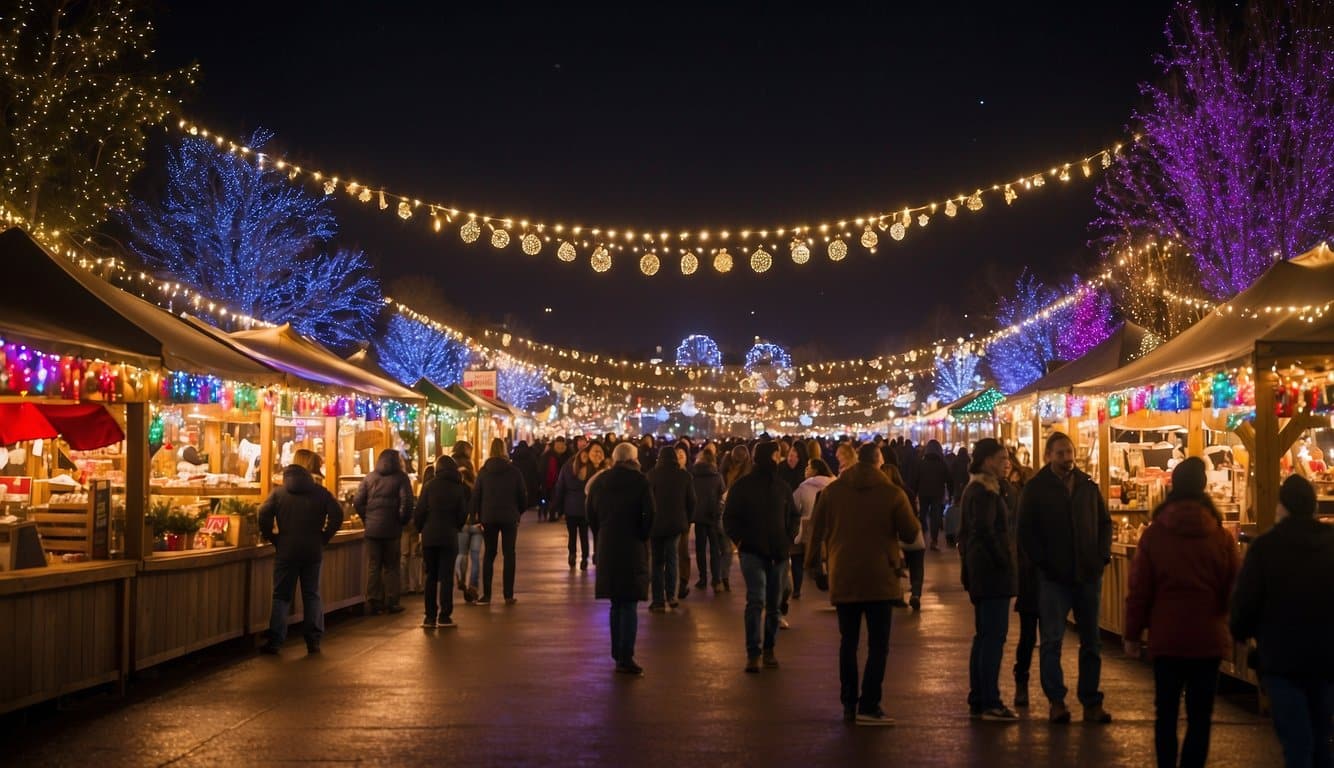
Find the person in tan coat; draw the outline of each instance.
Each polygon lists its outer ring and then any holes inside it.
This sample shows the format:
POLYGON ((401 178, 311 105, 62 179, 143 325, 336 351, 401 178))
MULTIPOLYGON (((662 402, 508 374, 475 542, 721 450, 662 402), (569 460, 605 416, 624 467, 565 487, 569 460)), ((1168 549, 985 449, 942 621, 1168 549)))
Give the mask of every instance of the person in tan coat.
POLYGON ((905 491, 893 484, 880 468, 883 458, 874 443, 861 446, 855 463, 819 494, 811 522, 811 540, 806 552, 807 568, 818 567, 822 549, 827 555, 830 599, 838 611, 841 640, 839 658, 841 693, 845 721, 863 725, 893 725, 881 706, 881 692, 888 654, 892 602, 902 601, 902 587, 896 572, 901 545, 915 541, 921 529, 905 491), (858 697, 857 654, 863 616, 867 623, 868 655, 858 697))

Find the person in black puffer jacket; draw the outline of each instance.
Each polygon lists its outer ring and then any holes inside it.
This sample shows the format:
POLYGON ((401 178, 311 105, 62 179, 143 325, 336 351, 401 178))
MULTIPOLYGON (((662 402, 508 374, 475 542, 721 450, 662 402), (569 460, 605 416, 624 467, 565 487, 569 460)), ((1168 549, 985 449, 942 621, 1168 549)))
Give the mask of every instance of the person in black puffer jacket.
POLYGON ((261 537, 275 546, 272 607, 268 641, 262 648, 266 653, 277 653, 286 638, 290 608, 298 578, 301 586, 305 620, 305 638, 309 653, 318 653, 324 630, 324 616, 319 588, 323 548, 342 525, 342 509, 329 491, 315 482, 310 470, 317 465, 317 457, 310 450, 300 449, 294 455, 294 463, 283 470, 283 488, 275 490, 259 509, 258 516, 261 537))
POLYGON ((699 577, 696 587, 703 590, 709 583, 708 578, 712 573, 712 587, 715 593, 721 592, 728 573, 723 567, 724 560, 723 547, 727 546, 730 555, 730 544, 725 544, 720 524, 724 489, 724 481, 717 467, 715 454, 711 447, 705 447, 699 454, 691 470, 693 487, 696 499, 694 516, 696 555, 699 577))
POLYGON ((482 524, 484 540, 484 551, 482 580, 483 594, 476 604, 486 605, 491 603, 495 559, 500 545, 504 547, 503 594, 507 603, 515 603, 514 588, 516 567, 515 542, 520 517, 527 506, 526 482, 520 472, 509 459, 502 439, 496 437, 491 443, 488 459, 478 473, 471 500, 472 511, 482 524))
POLYGON ((943 456, 942 446, 936 440, 930 440, 927 445, 925 452, 917 467, 916 493, 919 505, 919 517, 923 531, 929 531, 929 543, 931 551, 938 551, 939 535, 943 526, 944 507, 947 499, 953 498, 953 473, 943 456))
POLYGON ((434 476, 423 488, 413 519, 414 525, 420 533, 426 574, 424 587, 425 613, 423 628, 452 628, 453 590, 449 575, 453 570, 458 554, 458 535, 466 522, 469 507, 470 491, 462 480, 456 462, 448 456, 441 456, 436 460, 434 476))
POLYGON ((1234 591, 1229 625, 1234 641, 1240 643, 1254 637, 1257 642, 1256 667, 1271 704, 1274 723, 1288 766, 1329 766, 1330 720, 1334 705, 1334 527, 1316 519, 1317 497, 1312 484, 1296 474, 1287 478, 1280 488, 1277 524, 1250 544, 1234 591))
POLYGON ((695 498, 691 475, 679 465, 677 451, 672 446, 664 446, 660 451, 655 467, 646 474, 652 491, 655 511, 651 531, 651 566, 652 602, 648 610, 658 612, 677 605, 677 589, 679 561, 678 552, 678 538, 686 533, 695 510, 695 498))
POLYGON ((372 614, 380 612, 397 613, 403 610, 400 604, 401 538, 403 526, 411 520, 414 504, 414 497, 411 480, 405 472, 402 456, 397 450, 384 450, 377 458, 376 469, 364 478, 354 498, 354 506, 365 523, 365 540, 369 563, 367 586, 367 596, 372 614))

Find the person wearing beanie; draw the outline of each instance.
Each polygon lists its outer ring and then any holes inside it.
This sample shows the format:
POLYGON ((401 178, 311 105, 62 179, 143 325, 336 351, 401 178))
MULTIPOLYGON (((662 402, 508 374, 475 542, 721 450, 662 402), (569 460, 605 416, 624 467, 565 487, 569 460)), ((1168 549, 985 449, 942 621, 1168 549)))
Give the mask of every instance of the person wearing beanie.
POLYGON ((999 688, 999 676, 1008 629, 1011 599, 1018 591, 1017 558, 1009 511, 1001 485, 1009 470, 1009 453, 996 439, 984 438, 975 444, 970 466, 970 481, 961 498, 961 524, 959 534, 959 549, 962 561, 961 577, 974 608, 975 631, 969 661, 970 688, 968 702, 972 717, 991 722, 1018 722, 1018 715, 1003 704, 999 688))
POLYGON ((814 570, 820 566, 822 552, 827 553, 829 597, 838 614, 840 636, 839 661, 840 693, 845 722, 868 726, 893 725, 881 706, 883 678, 887 664, 893 602, 902 600, 902 584, 896 573, 902 547, 919 539, 922 530, 904 489, 895 484, 880 467, 884 456, 872 442, 858 450, 857 461, 818 494, 809 526, 810 532, 805 554, 807 569, 814 570), (859 688, 858 671, 858 646, 863 618, 867 627, 867 657, 859 688))
POLYGON ((654 514, 652 493, 648 481, 639 470, 636 445, 627 442, 616 445, 612 454, 613 466, 595 476, 587 485, 587 513, 590 526, 597 540, 595 555, 596 567, 595 598, 610 600, 609 619, 612 657, 618 673, 639 676, 644 672, 634 659, 637 635, 637 604, 646 599, 650 581, 648 545, 654 514))
POLYGON ((1056 725, 1070 723, 1071 714, 1065 703, 1067 690, 1060 660, 1067 617, 1073 612, 1079 635, 1077 696, 1084 709, 1084 722, 1107 725, 1113 719, 1104 707, 1100 687, 1101 665, 1101 633, 1099 625, 1103 572, 1111 557, 1112 521, 1098 487, 1091 477, 1076 467, 1074 442, 1064 433, 1055 432, 1047 438, 1044 454, 1045 465, 1025 486, 1020 497, 1018 526, 1019 544, 1039 573, 1040 681, 1050 705, 1049 720, 1056 725))
POLYGON ((1130 571, 1123 639, 1127 656, 1138 657, 1142 652, 1141 636, 1146 629, 1149 633, 1148 653, 1153 662, 1155 683, 1155 749, 1159 768, 1178 766, 1191 768, 1204 765, 1208 754, 1212 713, 1221 658, 1231 655, 1231 638, 1227 629, 1227 605, 1240 565, 1237 544, 1206 491, 1206 466, 1200 458, 1190 457, 1178 464, 1172 474, 1171 490, 1165 501, 1153 512, 1151 522, 1138 543, 1130 571), (1184 690, 1187 710, 1187 728, 1184 741, 1178 745, 1177 730, 1180 702, 1184 690))
POLYGON ((744 613, 745 641, 747 657, 746 673, 758 673, 763 668, 777 668, 779 664, 774 651, 780 616, 780 605, 791 543, 798 532, 800 517, 790 487, 778 476, 776 462, 777 444, 763 439, 754 449, 752 472, 737 480, 728 491, 723 514, 724 529, 729 539, 736 543, 740 556, 743 577, 746 583, 746 601, 744 613))
POLYGON ((1240 643, 1252 638, 1257 641, 1257 671, 1270 701, 1272 718, 1288 766, 1331 766, 1330 728, 1334 707, 1334 528, 1316 519, 1317 498, 1312 484, 1298 475, 1288 477, 1281 486, 1275 526, 1250 544, 1233 596, 1230 625, 1234 640, 1240 643))

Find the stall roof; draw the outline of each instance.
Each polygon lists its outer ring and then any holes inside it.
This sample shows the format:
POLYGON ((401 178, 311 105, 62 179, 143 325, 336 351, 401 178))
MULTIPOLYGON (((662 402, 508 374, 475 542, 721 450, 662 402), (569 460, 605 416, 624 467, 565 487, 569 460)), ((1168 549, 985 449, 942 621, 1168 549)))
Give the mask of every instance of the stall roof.
POLYGON ((425 399, 422 395, 395 382, 375 375, 339 357, 321 345, 298 334, 287 324, 274 327, 234 332, 226 335, 241 349, 278 370, 305 380, 343 388, 371 396, 404 401, 418 402, 425 399))
POLYGON ((1249 288, 1215 309, 1184 332, 1142 357, 1115 371, 1087 379, 1074 387, 1074 391, 1091 394, 1164 381, 1247 361, 1258 342, 1317 342, 1322 338, 1329 338, 1334 321, 1331 303, 1334 299, 1334 253, 1324 243, 1298 258, 1275 263, 1249 288), (1297 314, 1285 310, 1290 307, 1324 308, 1322 314, 1313 321, 1304 320, 1297 314))
POLYGON ((508 415, 515 415, 514 410, 507 404, 502 401, 484 396, 478 393, 465 389, 460 384, 453 384, 446 391, 475 404, 475 405, 483 410, 508 415))
POLYGON ((1157 337, 1142 326, 1126 321, 1112 335, 1083 356, 1065 364, 1010 396, 1014 399, 1047 392, 1064 392, 1088 379, 1113 372, 1146 354, 1145 346, 1157 345, 1157 337))
POLYGON ((960 406, 974 399, 984 391, 979 389, 971 392, 958 399, 924 414, 919 418, 929 421, 939 421, 945 419, 953 408, 960 406))
POLYGON ((13 277, 0 283, 0 331, 9 339, 37 345, 48 353, 107 358, 145 368, 166 367, 173 370, 210 374, 255 384, 281 379, 272 369, 234 350, 167 311, 129 293, 51 253, 17 227, 0 233, 0 257, 13 277))
POLYGON ((947 410, 951 415, 987 413, 994 411, 995 407, 1005 400, 1005 395, 993 387, 972 394, 965 398, 950 405, 947 410))
POLYGON ((442 389, 429 380, 422 378, 414 385, 413 389, 425 397, 429 403, 453 410, 464 412, 473 410, 477 407, 470 401, 466 401, 446 390, 442 389))

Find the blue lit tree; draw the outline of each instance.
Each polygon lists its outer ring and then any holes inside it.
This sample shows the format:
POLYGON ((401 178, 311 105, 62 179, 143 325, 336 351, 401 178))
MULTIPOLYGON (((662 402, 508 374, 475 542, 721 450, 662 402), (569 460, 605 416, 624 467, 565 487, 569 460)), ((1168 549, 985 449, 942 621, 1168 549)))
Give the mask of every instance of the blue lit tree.
MULTIPOLYGON (((128 246, 149 269, 189 286, 229 309, 274 323, 291 323, 296 330, 336 349, 345 349, 370 336, 383 304, 380 286, 365 255, 355 250, 325 250, 338 227, 327 201, 290 184, 278 170, 261 168, 200 138, 187 138, 168 153, 168 184, 157 201, 134 200, 117 216, 130 232, 128 246)), ((248 146, 258 151, 272 136, 262 129, 253 135, 248 146)))
POLYGON ((1016 282, 1014 295, 999 299, 996 316, 998 328, 1014 330, 991 344, 987 350, 988 366, 1000 389, 1006 393, 1016 392, 1045 374, 1049 363, 1060 359, 1059 322, 1054 318, 1043 319, 1038 314, 1058 297, 1058 293, 1026 271, 1016 282))
POLYGON ((715 341, 706 335, 698 334, 693 334, 683 339, 676 351, 676 365, 684 367, 719 367, 723 364, 721 352, 715 341))
POLYGON ((970 351, 959 349, 937 357, 934 363, 935 397, 945 403, 956 401, 979 387, 982 382, 978 369, 981 359, 978 355, 970 351))
POLYGON ((373 342, 379 363, 384 370, 409 387, 424 378, 442 388, 458 383, 469 360, 469 351, 466 345, 449 337, 429 326, 400 314, 395 314, 390 318, 385 334, 373 342))
POLYGON ((747 353, 744 366, 747 373, 754 373, 758 369, 769 367, 776 369, 789 369, 792 364, 790 355, 784 347, 776 344, 765 342, 756 342, 747 353))
POLYGON ((502 400, 524 410, 529 410, 537 403, 550 396, 551 392, 547 380, 541 371, 526 367, 508 358, 502 358, 496 367, 498 372, 497 393, 502 400))

